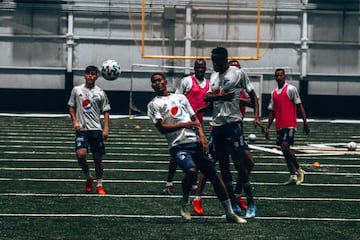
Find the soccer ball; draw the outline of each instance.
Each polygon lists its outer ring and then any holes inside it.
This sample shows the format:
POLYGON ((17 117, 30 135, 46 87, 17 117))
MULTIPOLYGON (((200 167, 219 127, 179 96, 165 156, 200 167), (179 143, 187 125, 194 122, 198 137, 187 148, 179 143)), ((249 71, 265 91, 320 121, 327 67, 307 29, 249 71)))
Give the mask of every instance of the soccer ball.
POLYGON ((249 142, 255 142, 256 140, 256 135, 254 134, 249 134, 248 137, 249 142))
POLYGON ((114 60, 107 60, 102 64, 101 69, 101 73, 104 79, 111 81, 116 80, 119 76, 121 72, 121 69, 119 64, 114 60))
POLYGON ((348 151, 356 151, 357 145, 356 143, 352 141, 353 142, 349 142, 347 145, 347 147, 348 151))

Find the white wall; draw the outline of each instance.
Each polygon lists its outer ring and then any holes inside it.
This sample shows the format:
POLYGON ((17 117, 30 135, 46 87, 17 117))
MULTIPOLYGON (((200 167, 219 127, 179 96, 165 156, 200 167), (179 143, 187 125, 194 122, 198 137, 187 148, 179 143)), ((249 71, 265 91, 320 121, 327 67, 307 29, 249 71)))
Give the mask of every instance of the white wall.
MULTIPOLYGON (((28 4, 18 5, 1 3, 0 8, 1 12, 0 31, 0 88, 40 88, 63 89, 67 58, 66 37, 69 6, 65 4, 56 6, 50 5, 28 4)), ((73 67, 77 72, 74 78, 76 85, 83 81, 81 71, 88 65, 92 64, 100 66, 105 59, 115 59, 120 63, 123 73, 117 81, 111 82, 99 80, 99 84, 105 89, 126 91, 130 89, 130 75, 134 78, 133 89, 140 91, 151 91, 148 85, 148 77, 154 69, 136 70, 131 73, 133 63, 184 66, 184 60, 150 59, 141 58, 141 22, 140 5, 133 2, 129 7, 127 1, 115 1, 113 12, 105 11, 106 5, 91 6, 79 1, 72 11, 74 15, 74 36, 73 67), (143 74, 144 70, 150 74, 143 74)), ((308 5, 308 20, 309 46, 307 64, 309 76, 322 76, 333 75, 342 80, 329 82, 310 80, 309 87, 309 94, 360 95, 360 82, 354 80, 354 76, 360 76, 359 71, 360 38, 359 29, 359 11, 350 9, 343 10, 343 5, 337 10, 334 4, 330 10, 322 5, 308 5), (352 80, 346 80, 350 74, 352 80)), ((231 56, 253 56, 256 52, 256 5, 251 3, 247 4, 231 1, 231 8, 227 8, 224 4, 218 6, 206 5, 204 0, 194 1, 191 27, 192 31, 192 44, 191 51, 194 56, 209 56, 211 49, 219 45, 227 47, 231 56)), ((295 77, 300 74, 301 52, 300 46, 302 33, 302 1, 270 1, 263 1, 261 24, 261 47, 259 60, 241 61, 243 68, 262 68, 261 73, 272 74, 272 68, 290 66, 295 77)), ((154 6, 146 5, 146 22, 145 27, 146 46, 146 55, 168 55, 170 50, 168 43, 170 38, 167 23, 163 18, 163 4, 154 6)), ((185 5, 180 1, 176 8, 175 37, 175 55, 183 55, 185 51, 185 5)), ((269 84, 264 81, 264 92, 269 84)), ((210 60, 207 67, 212 67, 210 60)))

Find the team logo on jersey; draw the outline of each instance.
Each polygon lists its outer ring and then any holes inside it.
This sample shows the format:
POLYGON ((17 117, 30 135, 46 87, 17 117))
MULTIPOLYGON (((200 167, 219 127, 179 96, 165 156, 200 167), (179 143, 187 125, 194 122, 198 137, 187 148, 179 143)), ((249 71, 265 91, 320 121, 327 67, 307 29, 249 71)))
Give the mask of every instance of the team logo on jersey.
POLYGON ((173 117, 180 118, 183 116, 183 112, 182 111, 179 107, 175 106, 171 108, 171 113, 173 117))
POLYGON ((91 101, 88 99, 84 100, 82 103, 82 107, 86 110, 90 110, 92 107, 91 101))
POLYGON ((92 98, 93 100, 100 99, 100 96, 99 96, 95 94, 92 96, 92 98))
POLYGON ((224 85, 225 85, 229 82, 231 81, 228 79, 224 79, 224 85))

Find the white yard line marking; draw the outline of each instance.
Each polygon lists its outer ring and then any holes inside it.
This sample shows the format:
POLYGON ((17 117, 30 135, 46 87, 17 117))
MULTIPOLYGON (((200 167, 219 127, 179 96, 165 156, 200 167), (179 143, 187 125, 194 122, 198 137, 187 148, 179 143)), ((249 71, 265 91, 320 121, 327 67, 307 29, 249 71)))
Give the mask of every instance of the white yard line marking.
MULTIPOLYGON (((0 158, 0 162, 9 162, 7 161, 16 162, 74 162, 77 160, 73 159, 43 159, 25 158, 27 159, 19 158, 0 158)), ((168 164, 170 160, 161 160, 157 161, 149 160, 120 160, 104 159, 104 162, 109 163, 129 163, 150 164, 168 164)), ((321 166, 316 168, 321 169, 321 167, 329 167, 346 168, 359 168, 360 164, 321 164, 321 166)), ((284 163, 266 163, 256 162, 256 166, 284 166, 284 163)), ((308 164, 302 163, 301 166, 313 167, 312 164, 308 164)), ((346 160, 359 160, 359 158, 346 158, 346 160)), ((325 160, 339 160, 337 159, 332 159, 328 158, 325 160)), ((268 157, 263 157, 266 158, 274 158, 271 156, 266 156, 268 157)), ((260 158, 257 155, 256 159, 260 158)))
MULTIPOLYGON (((3 181, 18 181, 39 182, 85 182, 85 180, 83 179, 61 179, 33 178, 0 178, 0 182, 3 181)), ((302 186, 313 187, 360 187, 360 184, 342 183, 335 183, 337 184, 329 183, 303 183, 302 186)), ((159 183, 163 184, 167 182, 164 180, 140 180, 142 179, 134 180, 116 180, 118 179, 112 180, 106 179, 102 181, 105 183, 159 183)), ((284 186, 283 183, 260 182, 252 182, 252 185, 257 186, 284 186)), ((172 182, 175 184, 181 184, 181 182, 176 180, 172 182)), ((236 184, 235 182, 232 184, 236 184)))
MULTIPOLYGON (((181 195, 169 195, 163 194, 159 195, 149 194, 108 194, 104 195, 90 194, 71 194, 57 193, 59 194, 53 193, 0 193, 0 196, 13 196, 36 197, 70 197, 68 198, 77 197, 97 197, 120 198, 181 198, 181 195)), ((344 198, 307 198, 285 197, 281 197, 277 198, 271 197, 253 197, 257 200, 278 201, 330 201, 330 202, 334 201, 339 202, 360 202, 360 198, 354 198, 350 199, 344 198)), ((207 195, 202 198, 211 199, 217 199, 216 195, 207 195)))
MULTIPOLYGON (((0 170, 13 171, 79 171, 79 169, 77 168, 60 168, 56 167, 52 168, 44 167, 1 167, 0 170)), ((136 169, 114 168, 110 168, 106 170, 108 171, 115 172, 119 171, 120 172, 168 172, 168 170, 166 169, 136 169)), ((314 172, 306 171, 305 175, 321 175, 342 176, 346 176, 350 177, 355 176, 360 176, 360 173, 354 172, 349 173, 329 172, 314 172)), ((288 171, 272 171, 268 170, 270 171, 253 171, 250 173, 255 174, 289 174, 288 171)), ((177 170, 177 172, 181 172, 181 170, 177 170)), ((235 173, 235 170, 231 172, 235 173)))
MULTIPOLYGON (((45 218, 43 217, 52 218, 60 218, 58 217, 65 218, 63 217, 72 218, 92 217, 95 218, 138 218, 145 219, 143 218, 158 219, 178 219, 182 216, 168 215, 137 215, 115 214, 70 214, 56 213, 40 214, 18 213, 15 214, 11 213, 0 213, 0 217, 38 217, 45 218)), ((300 221, 298 220, 305 221, 323 221, 344 222, 360 222, 360 219, 356 218, 329 218, 307 217, 279 217, 267 216, 263 217, 259 216, 254 218, 257 220, 285 220, 300 221)), ((220 216, 192 216, 193 219, 222 219, 225 217, 218 215, 220 216)))
MULTIPOLYGON (((73 152, 69 152, 63 153, 55 151, 49 152, 51 151, 42 152, 44 151, 20 151, 22 152, 16 151, 5 151, 2 153, 9 154, 43 154, 52 155, 69 154, 74 155, 74 153, 73 152)), ((169 154, 167 153, 158 153, 160 154, 152 153, 150 156, 149 153, 111 153, 112 156, 145 156, 150 157, 148 156, 157 157, 161 156, 165 157, 165 156, 169 158, 169 154)))

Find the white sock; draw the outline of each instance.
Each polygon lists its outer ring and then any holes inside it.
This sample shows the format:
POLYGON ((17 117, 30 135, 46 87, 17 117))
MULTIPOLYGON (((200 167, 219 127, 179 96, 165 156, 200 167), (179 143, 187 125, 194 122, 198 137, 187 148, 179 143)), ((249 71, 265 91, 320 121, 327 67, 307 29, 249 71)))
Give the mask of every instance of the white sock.
POLYGON ((102 186, 102 179, 97 179, 97 186, 102 186))
POLYGON ((225 214, 228 216, 234 214, 231 203, 230 199, 228 199, 226 200, 221 202, 225 211, 225 214))
POLYGON ((294 175, 290 175, 290 179, 294 180, 295 182, 297 179, 297 175, 295 173, 294 175))

